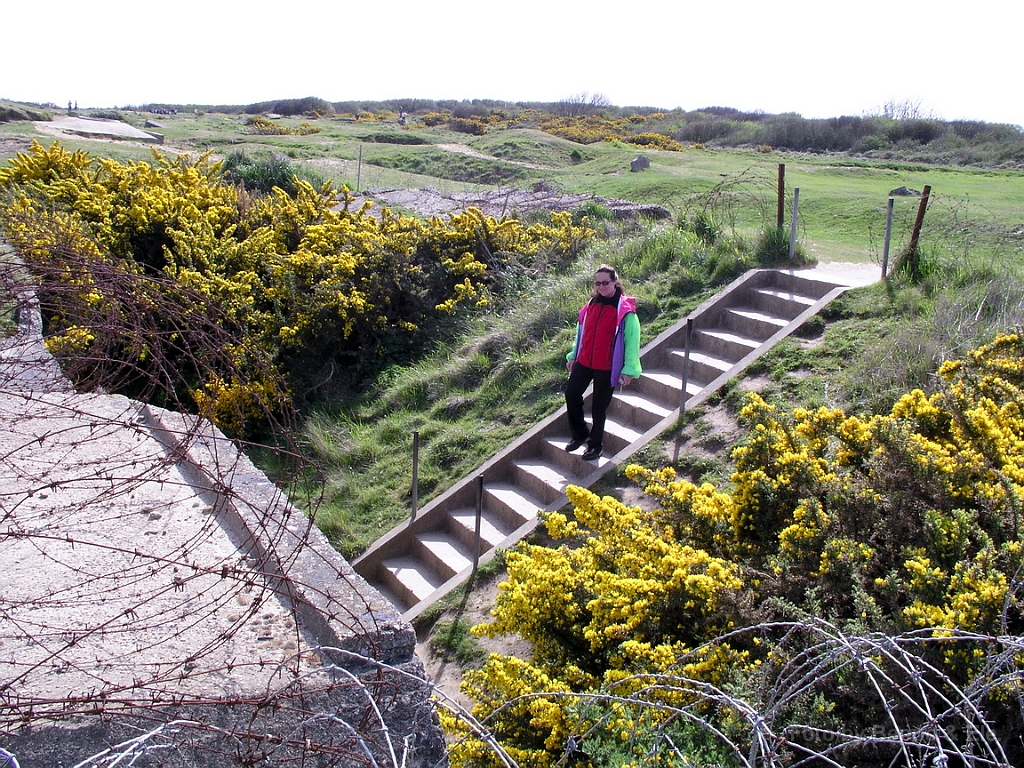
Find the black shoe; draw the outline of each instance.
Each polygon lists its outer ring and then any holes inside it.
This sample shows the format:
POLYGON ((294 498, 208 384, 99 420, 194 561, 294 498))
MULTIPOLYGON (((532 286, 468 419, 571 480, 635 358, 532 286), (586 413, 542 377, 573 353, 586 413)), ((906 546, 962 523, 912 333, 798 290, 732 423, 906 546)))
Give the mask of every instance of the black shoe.
POLYGON ((593 461, 599 459, 603 450, 602 446, 589 446, 582 456, 583 460, 588 461, 593 461))
POLYGON ((570 452, 574 451, 581 447, 587 439, 587 436, 579 439, 575 438, 571 439, 569 443, 567 443, 565 447, 565 451, 570 452))

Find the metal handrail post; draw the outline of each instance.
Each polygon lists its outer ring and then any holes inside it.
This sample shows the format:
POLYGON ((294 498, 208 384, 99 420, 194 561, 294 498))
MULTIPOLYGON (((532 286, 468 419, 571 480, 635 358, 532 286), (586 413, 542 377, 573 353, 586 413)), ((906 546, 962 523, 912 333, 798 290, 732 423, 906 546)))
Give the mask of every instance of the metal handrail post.
POLYGON ((478 567, 481 550, 481 537, 482 519, 483 499, 484 479, 482 474, 477 477, 476 498, 475 523, 474 548, 473 566, 472 571, 475 575, 478 567))
POLYGON ((684 415, 687 398, 687 388, 689 372, 693 318, 688 316, 686 327, 685 335, 684 356, 681 385, 680 406, 680 419, 684 415))
POLYGON ((419 432, 414 430, 413 435, 412 483, 411 496, 411 513, 410 524, 415 521, 418 509, 418 474, 419 452, 419 432))
POLYGON ((793 207, 791 219, 791 226, 789 248, 789 259, 791 262, 794 258, 798 218, 798 209, 800 188, 795 186, 794 190, 793 207))
POLYGON ((894 204, 894 198, 889 196, 887 208, 887 218, 883 251, 882 268, 882 279, 887 276, 888 261, 889 257, 894 204))

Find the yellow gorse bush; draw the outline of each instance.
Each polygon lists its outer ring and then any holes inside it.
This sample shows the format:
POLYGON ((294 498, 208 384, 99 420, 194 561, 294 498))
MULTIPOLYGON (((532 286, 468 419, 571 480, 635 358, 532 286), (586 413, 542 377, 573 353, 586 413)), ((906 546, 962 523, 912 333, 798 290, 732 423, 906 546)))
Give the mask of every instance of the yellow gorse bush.
MULTIPOLYGON (((170 158, 154 151, 152 162, 121 163, 66 151, 56 142, 47 150, 37 143, 0 170, 0 188, 8 189, 9 201, 0 211, 0 224, 31 267, 46 265, 46 279, 64 284, 55 305, 47 307, 46 321, 52 347, 64 355, 80 354, 104 334, 118 333, 115 314, 125 323, 132 313, 121 296, 116 303, 101 298, 112 286, 99 285, 92 275, 101 263, 106 273, 158 278, 210 303, 234 335, 234 370, 194 371, 203 353, 192 351, 193 364, 182 366, 183 390, 193 393, 194 406, 237 429, 252 415, 254 404, 282 403, 343 370, 371 366, 420 328, 443 316, 488 305, 490 272, 506 261, 579 246, 594 233, 558 214, 547 224, 528 227, 516 220, 494 219, 476 211, 424 222, 386 210, 372 216, 368 205, 354 210, 349 194, 295 179, 295 197, 279 190, 253 200, 222 180, 220 164, 207 156, 170 158), (282 381, 274 386, 268 364, 282 381)), ((129 365, 155 364, 146 339, 131 346, 129 365)), ((161 361, 167 371, 176 367, 173 361, 161 361)), ((165 324, 176 325, 181 318, 164 318, 165 324)), ((195 308, 196 298, 178 302, 195 308)), ((188 322, 178 336, 187 337, 188 322)))
POLYGON ((247 124, 251 127, 252 133, 260 135, 309 135, 321 132, 321 128, 304 120, 299 126, 289 126, 261 115, 254 115, 248 119, 247 124))
MULTIPOLYGON (((944 386, 934 394, 909 392, 885 415, 858 418, 833 409, 783 411, 753 394, 740 415, 748 434, 732 452, 736 467, 728 491, 679 479, 671 469, 651 470, 634 464, 625 470, 660 507, 649 511, 570 486, 567 492, 576 514, 550 513, 544 523, 556 547, 522 544, 507 555, 508 580, 501 584, 493 621, 474 628, 479 635, 518 634, 534 644, 531 662, 496 656, 465 678, 464 690, 475 700, 474 716, 494 722, 500 743, 534 765, 550 765, 567 751, 567 727, 619 743, 620 754, 628 753, 637 737, 636 709, 607 702, 628 695, 673 706, 696 706, 692 691, 727 685, 752 695, 762 672, 793 662, 793 652, 736 632, 785 611, 822 618, 866 632, 918 632, 937 641, 921 652, 963 686, 985 674, 988 654, 999 651, 983 642, 946 642, 959 632, 991 636, 1024 629, 1018 595, 1024 559, 1019 517, 1024 462, 1024 341, 1009 333, 939 370, 944 386), (529 718, 522 707, 501 708, 513 698, 543 694, 540 683, 561 695, 543 698, 548 708, 543 718, 529 718), (590 696, 602 699, 604 705, 583 706, 590 696)), ((857 693, 855 679, 847 677, 848 693, 820 689, 803 715, 827 724, 830 711, 847 711, 845 729, 868 728, 887 714, 864 707, 872 692, 857 693)), ((739 711, 727 707, 708 714, 721 729, 745 738, 739 711)), ((488 765, 483 745, 470 737, 465 748, 478 756, 455 765, 488 765)), ((636 764, 652 764, 655 748, 636 764)))
MULTIPOLYGON (((566 490, 575 509, 575 521, 555 512, 544 521, 549 535, 566 543, 556 548, 524 544, 507 555, 508 580, 501 584, 493 622, 476 626, 472 631, 480 636, 517 633, 534 644, 534 659, 530 664, 511 657, 492 656, 480 671, 467 674, 463 688, 476 702, 475 717, 494 716, 496 730, 508 738, 500 743, 531 765, 552 765, 566 745, 567 723, 574 721, 577 734, 587 727, 573 708, 574 697, 546 698, 546 718, 526 717, 525 703, 494 714, 502 701, 546 690, 528 685, 542 679, 555 690, 578 693, 614 688, 620 696, 651 684, 644 674, 666 671, 702 640, 730 628, 730 606, 743 585, 738 567, 680 540, 672 525, 636 507, 627 507, 611 497, 600 498, 586 489, 571 486, 566 490)), ((746 656, 725 646, 680 671, 716 679, 729 665, 742 665, 746 656)), ((606 728, 632 732, 624 714, 606 728)), ((667 691, 666 698, 679 704, 677 694, 667 691)), ((476 743, 476 756, 487 751, 476 743)))

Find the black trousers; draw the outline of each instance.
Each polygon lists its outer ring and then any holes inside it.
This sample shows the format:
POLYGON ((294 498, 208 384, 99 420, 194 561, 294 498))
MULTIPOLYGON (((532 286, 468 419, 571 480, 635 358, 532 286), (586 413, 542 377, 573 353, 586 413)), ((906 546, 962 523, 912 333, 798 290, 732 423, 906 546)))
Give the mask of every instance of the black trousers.
POLYGON ((573 439, 586 439, 590 447, 597 448, 603 447, 603 437, 607 410, 611 402, 614 391, 610 381, 610 371, 598 371, 575 362, 571 370, 565 393, 568 418, 573 439), (588 431, 584 415, 584 395, 588 385, 593 381, 594 387, 591 405, 592 425, 588 431))

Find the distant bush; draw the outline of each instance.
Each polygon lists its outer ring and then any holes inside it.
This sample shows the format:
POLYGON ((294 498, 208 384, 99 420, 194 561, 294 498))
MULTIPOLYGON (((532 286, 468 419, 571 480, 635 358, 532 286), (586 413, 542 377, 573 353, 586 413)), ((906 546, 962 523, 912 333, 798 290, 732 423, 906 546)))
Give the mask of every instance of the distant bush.
POLYGON ((113 120, 124 122, 126 122, 122 113, 116 110, 91 110, 88 114, 89 117, 100 119, 113 120))
POLYGON ((464 118, 452 117, 448 123, 449 130, 474 135, 484 135, 488 129, 486 124, 474 118, 464 118))
POLYGON ((288 126, 260 115, 256 115, 249 118, 248 123, 254 133, 261 135, 307 135, 319 133, 322 129, 307 122, 301 123, 299 127, 288 126))
POLYGON ((713 119, 715 120, 701 120, 688 123, 673 136, 677 141, 707 144, 717 139, 727 137, 735 128, 735 124, 731 121, 713 119))
POLYGON ((420 120, 423 124, 429 127, 434 127, 445 124, 450 119, 450 115, 448 113, 432 112, 423 116, 420 120))
POLYGON ((912 141, 921 144, 927 144, 942 135, 945 130, 943 124, 935 120, 912 119, 908 120, 897 120, 891 121, 886 131, 887 136, 894 144, 903 141, 912 141))
POLYGON ((553 135, 581 144, 591 144, 610 139, 623 139, 630 123, 626 120, 621 124, 616 124, 604 118, 596 116, 583 117, 548 117, 542 121, 541 126, 542 130, 553 135))
POLYGON ((431 143, 428 139, 414 133, 404 131, 396 132, 367 134, 357 137, 362 141, 377 143, 405 145, 425 145, 431 143))
POLYGON ((626 143, 658 149, 673 151, 682 151, 684 148, 682 144, 670 137, 657 133, 645 132, 629 136, 625 138, 626 143))
POLYGON ((334 114, 334 109, 331 103, 323 99, 315 97, 306 97, 295 99, 289 99, 251 104, 245 110, 248 114, 271 113, 289 116, 315 114, 321 116, 334 114))
POLYGON ((453 118, 486 120, 492 111, 491 106, 483 103, 477 103, 469 101, 464 101, 458 103, 451 108, 450 112, 453 118))
POLYGON ((885 136, 877 135, 871 135, 862 138, 858 144, 853 147, 853 150, 857 152, 866 152, 878 150, 891 146, 891 142, 885 136))

